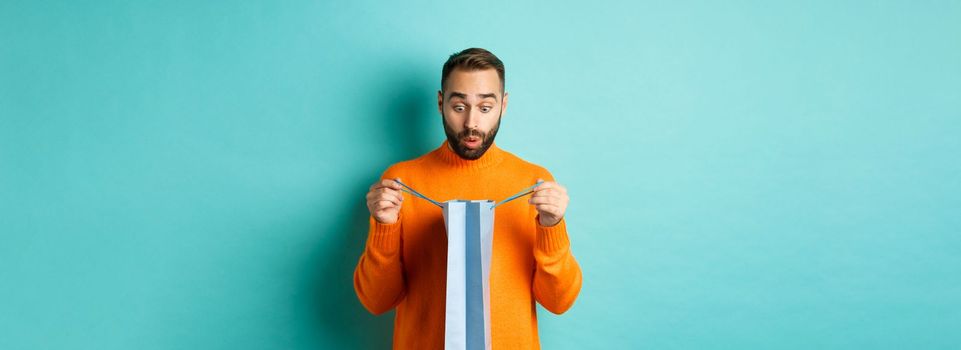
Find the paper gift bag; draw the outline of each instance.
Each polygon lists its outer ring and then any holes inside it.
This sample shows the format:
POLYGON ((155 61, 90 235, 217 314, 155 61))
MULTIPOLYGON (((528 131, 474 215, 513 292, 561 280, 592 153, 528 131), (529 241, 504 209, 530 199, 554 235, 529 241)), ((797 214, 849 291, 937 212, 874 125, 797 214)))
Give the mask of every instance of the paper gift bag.
POLYGON ((491 340, 490 315, 490 293, 489 282, 492 248, 494 211, 494 202, 489 200, 456 200, 444 202, 442 206, 448 242, 446 308, 445 349, 490 349, 491 340))
POLYGON ((491 200, 453 200, 440 203, 425 196, 397 180, 406 192, 429 201, 442 209, 448 242, 445 333, 445 349, 452 350, 471 349, 491 350, 490 301, 490 289, 489 282, 492 252, 494 217, 494 208, 505 203, 531 193, 540 182, 506 199, 496 203, 491 200))

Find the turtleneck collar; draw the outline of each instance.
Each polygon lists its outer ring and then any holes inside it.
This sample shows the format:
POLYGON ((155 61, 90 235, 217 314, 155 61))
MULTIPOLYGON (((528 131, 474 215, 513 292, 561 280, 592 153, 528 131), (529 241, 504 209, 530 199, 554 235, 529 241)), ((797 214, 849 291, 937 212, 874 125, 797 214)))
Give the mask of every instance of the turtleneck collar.
POLYGON ((504 159, 504 153, 496 144, 496 142, 492 143, 486 152, 479 158, 475 160, 471 160, 463 159, 450 148, 446 139, 434 152, 435 156, 445 163, 456 168, 468 170, 475 169, 482 169, 497 165, 504 159))

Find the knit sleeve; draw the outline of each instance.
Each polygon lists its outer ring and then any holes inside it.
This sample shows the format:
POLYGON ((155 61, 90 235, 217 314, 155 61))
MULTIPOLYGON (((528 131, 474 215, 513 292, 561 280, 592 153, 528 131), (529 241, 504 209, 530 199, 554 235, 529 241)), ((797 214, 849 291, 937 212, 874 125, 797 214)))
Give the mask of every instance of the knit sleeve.
MULTIPOLYGON (((354 289, 360 301, 368 311, 376 315, 381 314, 395 307, 404 298, 406 287, 401 252, 402 248, 403 214, 403 210, 394 224, 384 224, 377 221, 370 215, 369 220, 369 230, 365 248, 354 271, 354 289)), ((394 178, 389 169, 382 178, 394 178)))
POLYGON ((537 223, 534 253, 536 264, 533 287, 535 297, 544 308, 556 314, 564 313, 572 306, 579 293, 582 282, 582 272, 570 249, 570 244, 566 230, 564 218, 557 225, 549 227, 545 227, 537 223))
MULTIPOLYGON (((536 264, 533 285, 533 290, 536 300, 549 311, 556 314, 564 313, 572 306, 579 293, 582 283, 582 272, 571 251, 571 246, 566 227, 566 214, 557 225, 547 227, 540 224, 539 215, 534 215, 535 235, 534 256, 536 264)), ((547 181, 554 181, 552 176, 546 172, 540 177, 547 181)))

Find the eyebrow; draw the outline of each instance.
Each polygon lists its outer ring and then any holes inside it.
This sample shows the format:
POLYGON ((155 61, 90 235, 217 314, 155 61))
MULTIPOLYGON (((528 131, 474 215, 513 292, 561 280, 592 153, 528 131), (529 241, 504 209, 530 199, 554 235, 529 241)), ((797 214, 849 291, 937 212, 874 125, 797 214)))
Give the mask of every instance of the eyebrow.
MULTIPOLYGON (((456 97, 464 99, 466 99, 467 95, 463 93, 454 91, 450 93, 447 100, 449 101, 454 98, 456 97)), ((482 99, 487 98, 493 98, 497 101, 497 95, 494 93, 484 93, 475 95, 482 99)))

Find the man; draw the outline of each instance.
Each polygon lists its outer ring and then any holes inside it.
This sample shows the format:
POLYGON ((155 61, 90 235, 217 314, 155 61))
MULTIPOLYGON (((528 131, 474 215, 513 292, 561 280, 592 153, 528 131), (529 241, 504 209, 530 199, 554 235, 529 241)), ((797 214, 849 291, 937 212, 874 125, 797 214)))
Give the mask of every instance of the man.
POLYGON ((492 349, 539 349, 535 300, 552 313, 561 314, 572 306, 581 288, 581 271, 571 252, 564 217, 569 199, 565 187, 555 182, 549 171, 498 148, 494 141, 509 98, 504 88, 504 64, 488 50, 471 48, 452 55, 444 65, 437 100, 447 139, 439 148, 417 158, 392 165, 383 174, 381 180, 371 186, 366 198, 371 217, 367 244, 354 273, 354 287, 361 302, 372 314, 380 314, 396 307, 394 347, 401 349, 440 349, 444 348, 446 284, 447 242, 442 211, 430 202, 402 193, 398 179, 427 196, 442 202, 452 199, 503 199, 542 180, 527 201, 516 200, 497 207, 496 212, 490 274, 490 315, 492 349))

